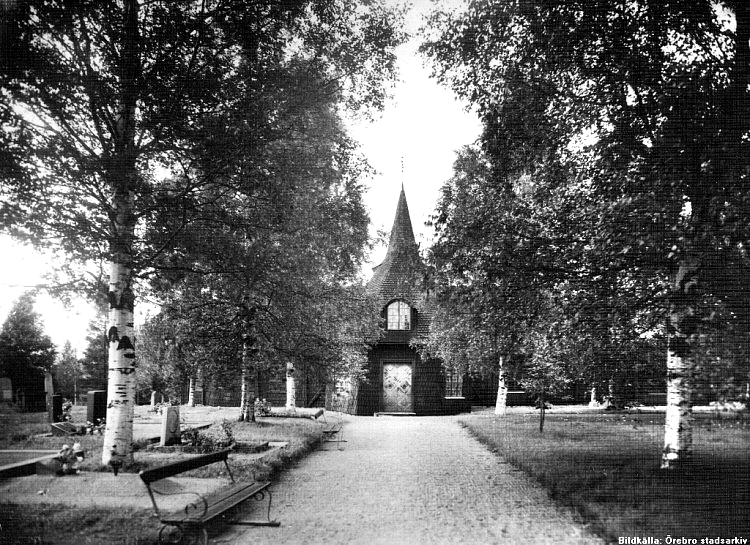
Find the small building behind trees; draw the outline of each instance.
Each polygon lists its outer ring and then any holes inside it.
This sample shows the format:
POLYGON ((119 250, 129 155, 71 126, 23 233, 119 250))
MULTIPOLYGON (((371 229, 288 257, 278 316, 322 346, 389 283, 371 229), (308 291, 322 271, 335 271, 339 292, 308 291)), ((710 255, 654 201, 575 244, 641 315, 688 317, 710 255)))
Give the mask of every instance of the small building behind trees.
MULTIPOLYGON (((382 263, 374 268, 373 275, 367 285, 367 291, 380 311, 382 335, 370 348, 364 377, 360 380, 349 377, 339 379, 328 395, 327 408, 358 415, 372 415, 378 413, 412 414, 421 415, 452 413, 470 409, 467 400, 459 395, 445 394, 460 394, 460 381, 457 391, 446 390, 446 377, 440 360, 422 356, 419 349, 428 336, 430 321, 429 292, 425 284, 425 266, 421 259, 413 231, 405 191, 402 187, 390 236, 387 253, 382 263)), ((448 383, 456 390, 455 377, 448 377, 448 383)))

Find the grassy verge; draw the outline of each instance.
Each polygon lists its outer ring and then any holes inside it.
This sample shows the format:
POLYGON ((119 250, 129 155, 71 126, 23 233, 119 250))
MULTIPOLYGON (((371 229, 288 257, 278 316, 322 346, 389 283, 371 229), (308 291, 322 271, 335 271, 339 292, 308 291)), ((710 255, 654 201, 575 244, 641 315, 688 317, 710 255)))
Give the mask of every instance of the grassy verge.
POLYGON ((99 545, 104 543, 122 545, 154 545, 158 543, 159 522, 152 516, 151 511, 124 509, 116 510, 71 508, 64 505, 23 505, 3 504, 0 513, 0 545, 65 545, 74 544, 99 545))
POLYGON ((664 542, 666 537, 711 538, 750 537, 750 425, 746 419, 719 419, 707 416, 697 420, 694 435, 694 461, 679 471, 666 472, 659 469, 664 415, 654 414, 597 414, 548 414, 544 435, 538 432, 538 418, 535 414, 511 415, 501 418, 486 416, 470 416, 460 420, 478 439, 545 486, 553 498, 576 509, 597 533, 612 543, 625 536, 651 536, 664 542))

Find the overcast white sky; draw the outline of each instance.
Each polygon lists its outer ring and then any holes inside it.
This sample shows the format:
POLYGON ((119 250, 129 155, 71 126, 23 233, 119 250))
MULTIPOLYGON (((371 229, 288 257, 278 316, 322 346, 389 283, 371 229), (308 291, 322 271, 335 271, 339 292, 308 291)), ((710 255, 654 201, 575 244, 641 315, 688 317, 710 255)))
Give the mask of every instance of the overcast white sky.
MULTIPOLYGON (((352 136, 361 143, 366 156, 379 175, 370 181, 366 201, 370 209, 372 236, 379 229, 390 232, 402 181, 404 186, 417 242, 424 248, 430 246, 431 230, 424 225, 434 210, 440 187, 451 175, 456 150, 475 141, 480 132, 480 124, 475 115, 466 111, 464 104, 458 102, 450 90, 439 86, 430 76, 430 70, 425 61, 417 52, 419 44, 418 30, 422 25, 422 17, 432 8, 432 0, 413 0, 406 27, 413 38, 398 49, 400 80, 393 91, 394 97, 379 120, 374 122, 350 127, 352 136)), ((387 248, 382 246, 373 252, 368 269, 381 262, 387 248)), ((438 3, 459 7, 465 3, 460 0, 444 0, 438 3)), ((403 0, 389 0, 394 5, 410 4, 403 0)), ((371 270, 364 270, 365 277, 369 278, 371 270)))
MULTIPOLYGON (((393 91, 393 98, 380 118, 371 123, 350 124, 351 135, 361 143, 363 152, 379 175, 366 182, 369 188, 365 198, 372 219, 371 232, 373 237, 378 230, 390 231, 402 182, 405 189, 417 242, 424 248, 430 245, 431 231, 424 224, 433 212, 441 185, 450 177, 456 149, 474 141, 479 136, 480 126, 476 116, 466 111, 449 90, 440 87, 429 77, 430 71, 416 51, 420 40, 416 35, 423 16, 434 3, 430 0, 413 0, 406 30, 414 36, 411 41, 398 49, 400 79, 393 91)), ((0 323, 4 320, 14 301, 30 286, 43 283, 42 272, 50 266, 44 257, 0 235, 0 254, 6 257, 0 271, 0 323)), ((94 317, 93 309, 81 300, 68 310, 47 295, 39 294, 36 309, 43 315, 46 331, 61 349, 67 339, 81 352, 85 346, 84 342, 89 320, 94 317)), ((373 253, 363 272, 366 279, 371 276, 371 268, 382 260, 387 249, 381 245, 373 253)), ((462 0, 441 0, 457 6, 463 5, 462 0)), ((404 0, 387 0, 396 5, 409 4, 404 0)))

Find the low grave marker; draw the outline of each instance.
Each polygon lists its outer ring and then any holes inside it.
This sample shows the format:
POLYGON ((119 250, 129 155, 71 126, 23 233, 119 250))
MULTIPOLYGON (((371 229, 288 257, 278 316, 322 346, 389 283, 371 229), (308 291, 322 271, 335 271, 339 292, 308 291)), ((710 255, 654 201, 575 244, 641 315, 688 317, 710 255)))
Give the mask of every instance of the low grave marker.
POLYGON ((162 421, 160 441, 160 446, 167 446, 176 444, 180 444, 181 440, 180 423, 180 414, 178 406, 170 406, 165 409, 162 414, 162 421))

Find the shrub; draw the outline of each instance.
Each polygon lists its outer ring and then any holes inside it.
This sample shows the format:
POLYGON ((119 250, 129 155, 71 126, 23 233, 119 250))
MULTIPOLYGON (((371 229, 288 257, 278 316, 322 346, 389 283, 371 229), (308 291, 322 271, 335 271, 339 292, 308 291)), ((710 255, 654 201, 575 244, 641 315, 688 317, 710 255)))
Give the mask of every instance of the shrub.
POLYGON ((232 428, 232 424, 227 420, 223 420, 219 425, 213 425, 204 431, 190 427, 185 429, 182 433, 182 439, 190 445, 196 452, 207 453, 230 448, 236 443, 232 428))

